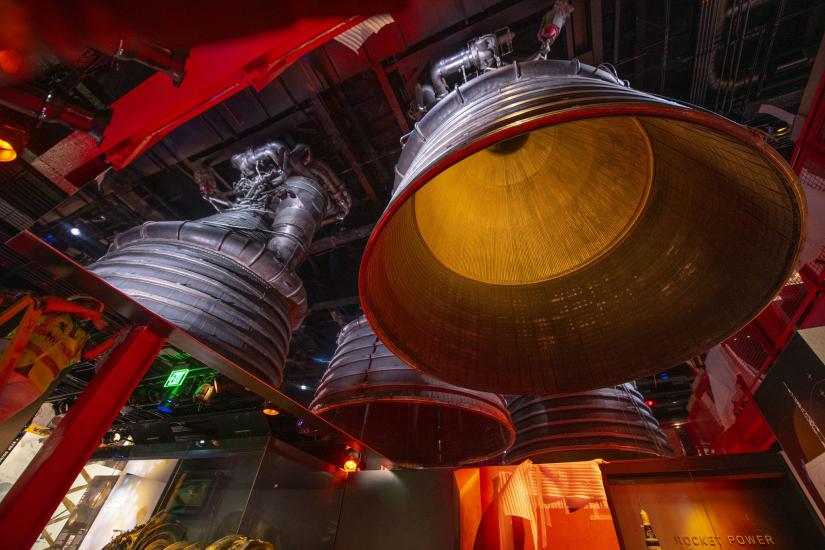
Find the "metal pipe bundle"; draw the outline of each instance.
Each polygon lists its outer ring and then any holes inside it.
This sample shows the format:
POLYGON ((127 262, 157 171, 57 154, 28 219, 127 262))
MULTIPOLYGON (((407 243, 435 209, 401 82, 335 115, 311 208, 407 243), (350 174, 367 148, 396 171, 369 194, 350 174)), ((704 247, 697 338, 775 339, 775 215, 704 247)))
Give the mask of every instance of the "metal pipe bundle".
POLYGON ((337 349, 318 387, 310 408, 325 419, 363 441, 397 463, 408 466, 447 466, 480 461, 501 454, 513 443, 514 433, 504 399, 497 394, 479 392, 452 386, 409 367, 388 351, 362 317, 345 326, 339 336, 337 349))

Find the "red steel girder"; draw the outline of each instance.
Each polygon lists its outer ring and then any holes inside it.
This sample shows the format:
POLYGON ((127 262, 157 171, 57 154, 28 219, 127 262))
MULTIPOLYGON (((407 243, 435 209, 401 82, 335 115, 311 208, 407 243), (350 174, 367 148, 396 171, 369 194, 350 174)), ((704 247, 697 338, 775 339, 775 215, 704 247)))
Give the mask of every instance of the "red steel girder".
POLYGON ((56 509, 109 428, 119 412, 154 360, 165 341, 165 337, 154 332, 146 326, 132 328, 124 341, 115 348, 78 400, 73 405, 0 504, 0 530, 3 534, 2 548, 31 548, 56 509))
POLYGON ((326 17, 298 20, 283 28, 242 38, 200 45, 192 48, 186 66, 186 76, 177 88, 166 74, 156 73, 112 104, 112 118, 98 147, 88 143, 88 139, 76 132, 57 144, 44 155, 57 161, 48 163, 48 177, 68 192, 67 187, 77 188, 104 171, 108 165, 121 170, 175 128, 251 85, 258 91, 272 81, 298 58, 364 20, 365 16, 326 17))
POLYGON ((109 114, 106 110, 98 111, 89 111, 78 106, 62 100, 52 98, 51 94, 44 96, 22 87, 2 86, 0 90, 0 104, 38 120, 60 123, 73 129, 84 131, 95 137, 100 137, 102 132, 109 120, 109 114))

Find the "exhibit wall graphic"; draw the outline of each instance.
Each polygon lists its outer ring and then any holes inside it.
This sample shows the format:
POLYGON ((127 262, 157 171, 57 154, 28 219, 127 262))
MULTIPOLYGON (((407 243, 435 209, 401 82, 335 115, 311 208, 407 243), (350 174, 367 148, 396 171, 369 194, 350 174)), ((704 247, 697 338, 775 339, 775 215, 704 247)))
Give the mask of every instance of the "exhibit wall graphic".
POLYGON ((527 459, 518 466, 488 467, 456 469, 454 475, 460 497, 460 550, 547 550, 553 548, 587 548, 593 550, 618 550, 619 546, 602 483, 599 461, 546 464, 534 464, 527 459))
POLYGON ((571 548, 591 550, 825 549, 825 534, 781 456, 771 454, 535 464, 527 460, 518 465, 456 468, 369 470, 352 473, 320 469, 272 442, 258 452, 188 453, 180 458, 131 459, 118 473, 120 478, 109 488, 103 478, 87 487, 85 512, 66 526, 64 540, 80 550, 101 548, 116 534, 127 531, 163 509, 170 515, 163 520, 184 540, 204 544, 233 533, 264 540, 281 550, 554 550, 571 548))
POLYGON ((78 547, 82 550, 92 550, 103 547, 112 537, 147 521, 166 487, 178 462, 174 459, 155 459, 153 460, 131 460, 126 463, 104 502, 95 512, 95 517, 78 547))
POLYGON ((798 331, 771 368, 755 394, 756 403, 788 457, 789 461, 808 488, 821 512, 825 512, 825 328, 812 328, 798 331))

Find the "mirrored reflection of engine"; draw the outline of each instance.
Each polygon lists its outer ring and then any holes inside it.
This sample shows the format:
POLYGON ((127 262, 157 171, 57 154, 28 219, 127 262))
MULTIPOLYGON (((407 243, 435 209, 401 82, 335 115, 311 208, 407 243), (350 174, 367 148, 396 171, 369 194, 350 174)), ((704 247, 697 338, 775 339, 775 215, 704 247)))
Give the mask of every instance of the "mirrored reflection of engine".
POLYGON ((509 409, 516 428, 516 441, 504 458, 507 463, 519 463, 526 459, 536 462, 562 462, 590 460, 600 458, 608 460, 646 458, 673 455, 667 439, 642 396, 631 383, 586 392, 546 396, 522 396, 509 399, 509 409))

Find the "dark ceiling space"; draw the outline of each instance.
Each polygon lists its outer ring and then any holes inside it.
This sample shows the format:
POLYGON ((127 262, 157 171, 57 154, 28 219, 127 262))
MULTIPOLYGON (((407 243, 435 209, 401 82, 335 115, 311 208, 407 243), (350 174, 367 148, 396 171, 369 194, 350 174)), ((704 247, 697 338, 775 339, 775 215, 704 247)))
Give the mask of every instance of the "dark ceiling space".
MULTIPOLYGON (((415 123, 409 114, 416 83, 424 80, 434 59, 460 49, 468 39, 508 26, 517 34, 511 59, 527 58, 537 50, 536 31, 551 2, 528 0, 455 0, 432 2, 408 2, 404 12, 393 14, 395 21, 370 38, 358 54, 334 40, 301 59, 261 91, 247 88, 175 129, 123 171, 110 170, 69 198, 28 164, 69 133, 64 127, 46 124, 32 130, 28 151, 21 159, 0 166, 0 231, 5 239, 27 227, 76 261, 86 265, 104 254, 116 234, 144 221, 194 219, 215 211, 202 197, 199 181, 213 182, 219 191, 229 191, 237 172, 229 165, 231 155, 272 139, 308 144, 316 158, 326 161, 346 184, 354 198, 353 210, 343 222, 329 225, 317 237, 299 274, 307 289, 311 311, 292 341, 283 392, 306 404, 334 349, 338 329, 359 315, 357 273, 366 239, 389 198, 401 139, 415 123)), ((766 105, 796 114, 825 30, 825 0, 763 0, 715 2, 688 0, 575 0, 575 12, 552 50, 552 58, 578 58, 589 64, 610 63, 634 88, 690 102, 761 130, 785 157, 794 150, 787 123, 759 108, 766 105), (710 25, 712 9, 724 10, 717 26, 710 25)), ((146 66, 90 54, 87 65, 71 70, 55 61, 30 85, 43 91, 55 90, 91 109, 102 109, 152 73, 146 66)), ((638 382, 662 421, 677 422, 684 418, 692 380, 690 369, 683 365, 664 377, 638 382)), ((149 374, 118 423, 147 422, 166 417, 154 410, 163 364, 149 374)), ((52 398, 56 403, 67 399, 82 388, 91 373, 89 364, 79 364, 52 398)), ((260 400, 239 389, 227 392, 225 404, 209 405, 212 412, 260 408, 260 400)), ((197 415, 197 405, 192 401, 174 415, 197 415)), ((7 270, 0 285, 12 287, 18 275, 7 270)), ((18 116, 3 108, 0 117, 18 116)))

